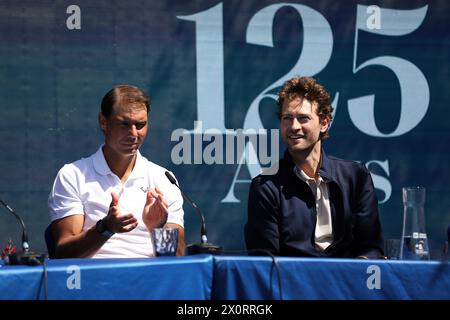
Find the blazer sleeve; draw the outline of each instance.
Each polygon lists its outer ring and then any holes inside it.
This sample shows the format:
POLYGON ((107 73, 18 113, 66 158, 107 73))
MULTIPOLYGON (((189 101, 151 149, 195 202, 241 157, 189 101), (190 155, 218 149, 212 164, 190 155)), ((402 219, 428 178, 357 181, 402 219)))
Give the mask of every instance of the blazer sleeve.
POLYGON ((268 251, 273 254, 279 254, 280 249, 279 240, 279 227, 278 223, 279 217, 279 201, 275 195, 274 190, 267 183, 263 183, 259 177, 256 177, 252 182, 250 187, 248 203, 248 219, 244 229, 244 234, 247 250, 249 250, 249 254, 264 254, 264 251, 268 251))
POLYGON ((378 207, 378 203, 372 179, 369 171, 364 166, 360 166, 358 173, 358 178, 356 186, 355 213, 355 223, 353 228, 354 240, 354 252, 355 256, 366 256, 369 258, 379 258, 384 255, 383 248, 384 239, 383 241, 381 224, 379 218, 378 207))

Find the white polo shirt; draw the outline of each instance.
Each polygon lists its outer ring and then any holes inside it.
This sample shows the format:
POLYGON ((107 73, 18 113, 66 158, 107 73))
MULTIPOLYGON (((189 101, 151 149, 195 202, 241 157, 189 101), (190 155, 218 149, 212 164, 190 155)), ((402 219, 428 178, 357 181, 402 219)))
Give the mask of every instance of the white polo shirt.
POLYGON ((146 190, 157 187, 163 192, 168 205, 168 216, 167 223, 174 223, 184 227, 183 198, 178 188, 169 181, 165 175, 166 169, 149 161, 138 152, 135 165, 127 181, 123 183, 110 169, 103 155, 102 145, 96 153, 88 157, 63 166, 58 173, 48 199, 49 216, 52 221, 73 215, 84 215, 83 232, 95 225, 98 220, 106 216, 111 202, 111 192, 114 191, 120 195, 119 206, 124 213, 131 213, 138 219, 138 226, 130 232, 114 234, 92 257, 97 258, 133 258, 154 256, 152 241, 148 230, 142 219, 142 213, 146 200, 146 190))

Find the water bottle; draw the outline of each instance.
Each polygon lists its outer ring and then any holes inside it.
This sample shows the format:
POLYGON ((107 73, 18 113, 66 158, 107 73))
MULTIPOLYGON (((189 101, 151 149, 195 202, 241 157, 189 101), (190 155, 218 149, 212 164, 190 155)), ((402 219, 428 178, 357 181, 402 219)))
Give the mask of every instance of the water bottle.
POLYGON ((430 256, 427 236, 425 222, 425 216, 424 209, 426 189, 423 187, 404 187, 402 190, 404 210, 402 239, 400 253, 400 259, 407 260, 429 260, 430 256))

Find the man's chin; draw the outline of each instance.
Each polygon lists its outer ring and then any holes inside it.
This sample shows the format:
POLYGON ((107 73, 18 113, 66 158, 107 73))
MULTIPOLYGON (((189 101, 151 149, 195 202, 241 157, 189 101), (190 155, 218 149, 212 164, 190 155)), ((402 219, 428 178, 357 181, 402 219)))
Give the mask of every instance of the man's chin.
POLYGON ((306 149, 305 146, 304 146, 300 144, 289 144, 291 145, 287 145, 289 146, 287 147, 289 151, 294 152, 301 152, 305 150, 306 149))
POLYGON ((312 149, 303 145, 291 145, 287 147, 288 151, 292 154, 302 154, 309 153, 311 150, 312 149))
POLYGON ((123 150, 123 154, 129 155, 132 156, 136 155, 139 149, 140 148, 135 147, 131 147, 133 148, 127 148, 123 150))

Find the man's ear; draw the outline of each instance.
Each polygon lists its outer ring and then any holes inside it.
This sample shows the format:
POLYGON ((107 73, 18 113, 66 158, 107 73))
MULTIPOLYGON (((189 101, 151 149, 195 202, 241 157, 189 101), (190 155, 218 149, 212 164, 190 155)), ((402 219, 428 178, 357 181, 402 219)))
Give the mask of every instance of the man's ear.
POLYGON ((328 117, 322 117, 324 118, 320 118, 321 130, 322 133, 326 132, 328 130, 330 123, 330 121, 328 117))
POLYGON ((103 112, 99 112, 98 115, 98 120, 99 126, 103 132, 104 130, 105 132, 106 128, 107 124, 105 123, 107 122, 105 116, 101 113, 103 112))

